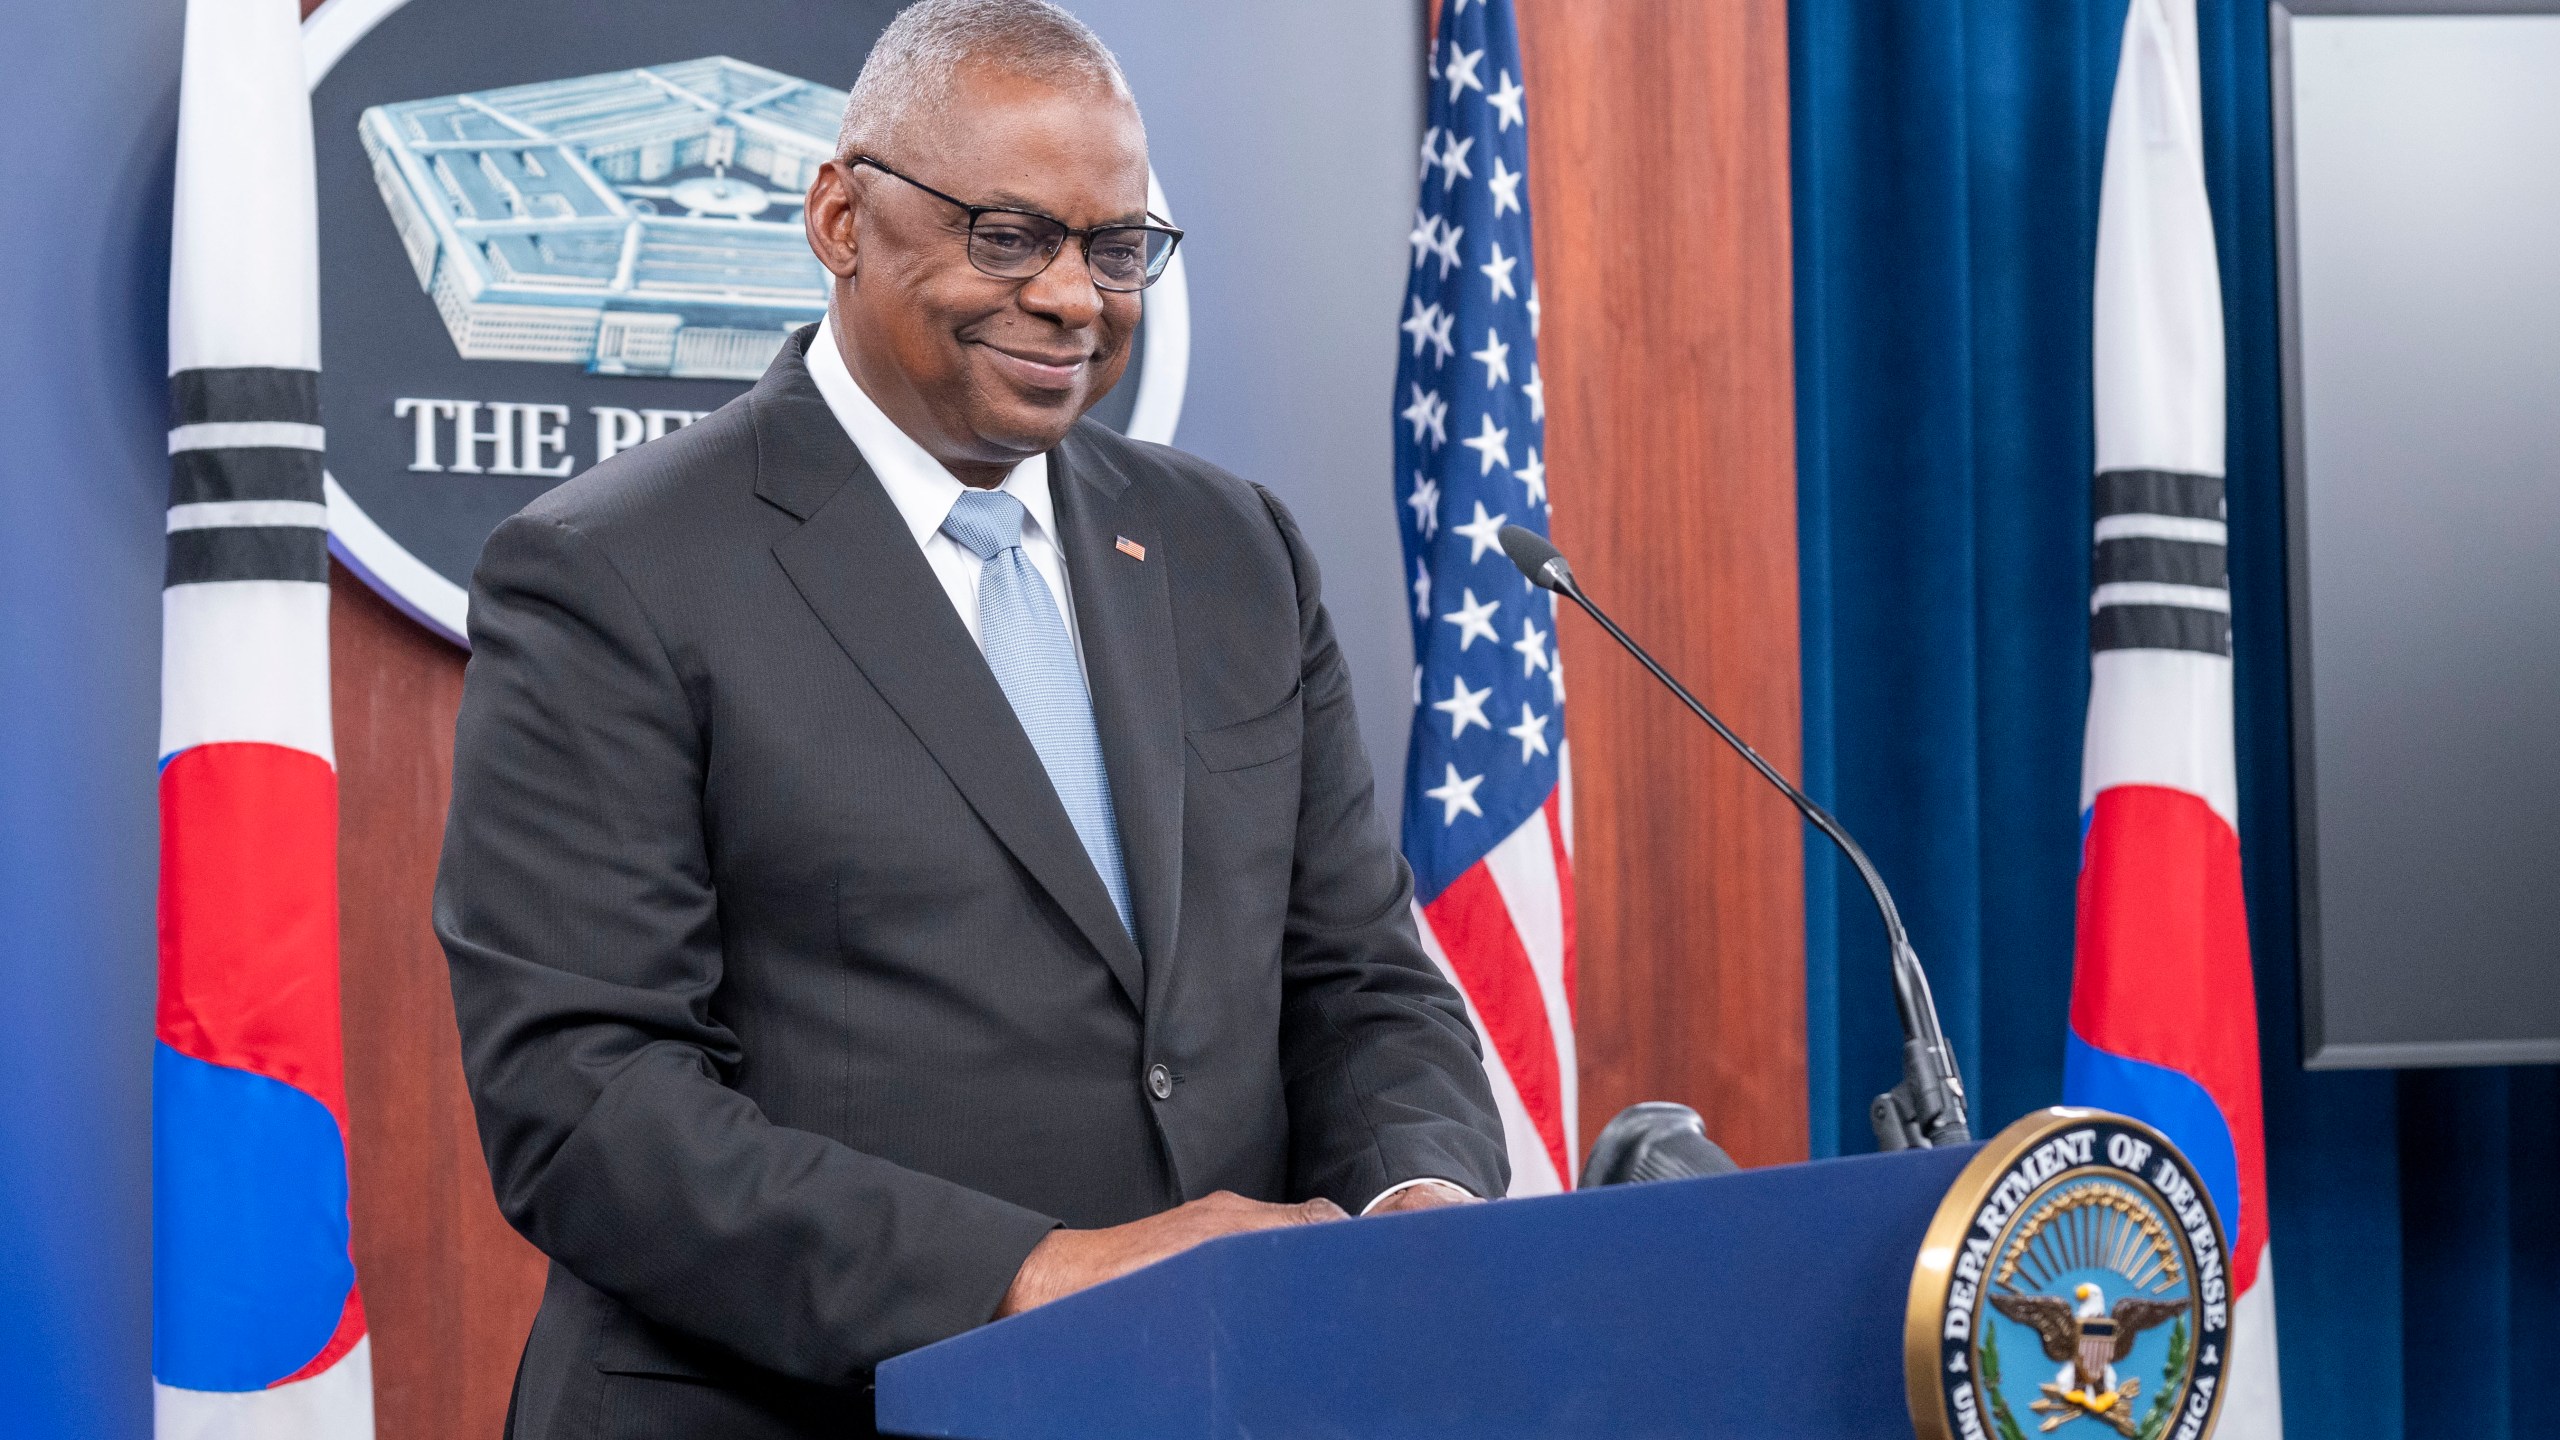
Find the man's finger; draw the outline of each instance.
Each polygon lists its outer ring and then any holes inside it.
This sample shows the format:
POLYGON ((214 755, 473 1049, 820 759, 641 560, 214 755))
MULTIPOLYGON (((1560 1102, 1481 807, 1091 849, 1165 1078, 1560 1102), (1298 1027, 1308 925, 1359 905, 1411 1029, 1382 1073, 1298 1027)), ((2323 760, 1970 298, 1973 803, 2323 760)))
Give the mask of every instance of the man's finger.
POLYGON ((1311 1224, 1348 1218, 1346 1212, 1331 1199, 1319 1196, 1291 1207, 1298 1214, 1295 1223, 1311 1224))

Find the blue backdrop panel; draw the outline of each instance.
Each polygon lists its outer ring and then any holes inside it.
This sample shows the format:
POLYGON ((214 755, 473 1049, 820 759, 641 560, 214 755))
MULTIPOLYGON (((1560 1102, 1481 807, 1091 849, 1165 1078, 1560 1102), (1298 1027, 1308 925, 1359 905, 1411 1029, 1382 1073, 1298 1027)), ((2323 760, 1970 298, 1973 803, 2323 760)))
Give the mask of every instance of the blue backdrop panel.
MULTIPOLYGON (((2103 136, 2124 14, 2124 0, 1795 0, 1791 12, 1804 688, 1809 785, 1859 834, 1893 884, 1933 975, 1986 1132, 2060 1096, 2072 941, 2089 543, 2091 277, 2103 136)), ((2298 1067, 2276 291, 2265 6, 2258 0, 2201 0, 2202 97, 2230 347, 2228 455, 2242 834, 2262 1023, 2273 1238, 2288 1427, 2295 1436, 2560 1435, 2560 1414, 2530 1383, 2560 1366, 2560 1243, 2549 1233, 2560 1154, 2560 1085, 2551 1069, 2440 1074, 2306 1073, 2298 1067)), ((1809 844, 1808 1006, 1816 1152, 1866 1149, 1865 1101, 1895 1078, 1895 1025, 1881 968, 1882 940, 1863 897, 1809 844)))
POLYGON ((0 98, 0 507, 0 938, 0 989, 13 1025, 0 1054, 0 1433, 37 1440, 150 1433, 150 1145, 159 602, 166 498, 165 301, 180 0, 67 3, 0 4, 0 53, 12 61, 0 98))

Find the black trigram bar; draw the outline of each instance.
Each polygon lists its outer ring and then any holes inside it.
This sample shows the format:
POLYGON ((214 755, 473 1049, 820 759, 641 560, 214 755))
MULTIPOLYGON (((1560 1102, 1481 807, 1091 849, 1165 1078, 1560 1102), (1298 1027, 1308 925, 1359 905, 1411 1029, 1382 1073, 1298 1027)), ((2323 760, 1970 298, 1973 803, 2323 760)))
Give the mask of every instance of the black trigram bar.
POLYGON ((2220 543, 2128 536, 2098 541, 2093 560, 2093 583, 2101 584, 2120 582, 2153 582, 2221 589, 2227 587, 2227 549, 2220 543))
POLYGON ((319 424, 316 371, 267 367, 233 367, 184 370, 170 377, 172 426, 210 423, 273 422, 319 424))
POLYGON ((280 500, 319 503, 324 501, 323 456, 316 450, 266 447, 182 450, 172 454, 171 505, 215 502, 280 500))
POLYGON ((326 583, 328 576, 328 543, 326 530, 305 526, 222 526, 174 531, 169 535, 165 585, 248 580, 275 580, 326 583))
POLYGON ((2226 612, 2187 607, 2137 604, 2106 606, 2096 611, 2091 618, 2091 651, 2129 649, 2164 649, 2193 651, 2228 656, 2232 653, 2230 617, 2226 612))
POLYGON ((2225 520, 2223 478, 2216 476, 2171 471, 2134 469, 2099 472, 2095 478, 2093 514, 2098 518, 2127 514, 2151 514, 2217 521, 2225 520))

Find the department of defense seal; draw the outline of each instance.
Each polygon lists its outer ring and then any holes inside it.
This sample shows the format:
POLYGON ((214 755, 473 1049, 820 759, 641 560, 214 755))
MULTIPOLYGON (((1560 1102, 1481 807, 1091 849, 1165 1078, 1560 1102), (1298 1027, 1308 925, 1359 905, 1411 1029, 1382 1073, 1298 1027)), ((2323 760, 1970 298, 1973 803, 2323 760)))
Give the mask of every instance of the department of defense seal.
POLYGON ((2196 1171, 2160 1133, 2134 1120, 2100 1111, 2056 1108, 2025 1116, 1983 1147, 1942 1200, 1919 1253, 1907 1309, 1905 1355, 1909 1407, 1920 1440, 2026 1440, 2027 1435, 2074 1429, 2086 1440, 2206 1440, 2215 1425, 2228 1346, 2230 1306, 2222 1224, 2196 1171))

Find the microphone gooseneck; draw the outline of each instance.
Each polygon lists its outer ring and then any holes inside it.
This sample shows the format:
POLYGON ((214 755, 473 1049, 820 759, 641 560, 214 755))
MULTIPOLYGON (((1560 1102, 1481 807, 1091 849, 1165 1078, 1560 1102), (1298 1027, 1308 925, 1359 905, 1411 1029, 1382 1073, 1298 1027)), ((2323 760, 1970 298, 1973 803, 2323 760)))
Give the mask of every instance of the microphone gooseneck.
POLYGON ((1894 1150, 1966 1143, 1971 1139, 1963 1084, 1941 1027, 1930 985, 1887 886, 1871 861, 1836 819, 1796 787, 1708 709, 1585 594, 1560 551, 1550 541, 1521 526, 1505 526, 1498 537, 1505 554, 1532 584, 1568 597, 1794 805, 1848 859, 1866 885, 1887 933, 1897 1008, 1904 1040, 1902 1082, 1872 1101, 1870 1117, 1881 1149, 1894 1150))

